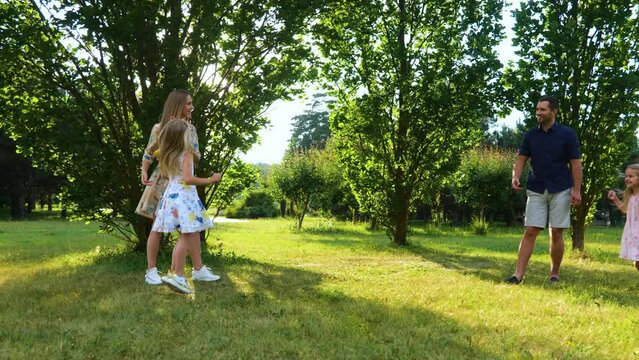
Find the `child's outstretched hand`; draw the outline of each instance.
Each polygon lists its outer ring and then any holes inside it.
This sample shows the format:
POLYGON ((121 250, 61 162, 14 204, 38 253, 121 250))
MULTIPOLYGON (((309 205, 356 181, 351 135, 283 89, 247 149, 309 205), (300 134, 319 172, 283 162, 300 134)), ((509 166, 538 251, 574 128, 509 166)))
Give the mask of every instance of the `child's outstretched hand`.
POLYGON ((220 182, 221 178, 221 173, 215 173, 208 179, 210 179, 212 183, 216 183, 220 182))
POLYGON ((613 201, 618 200, 618 198, 615 191, 613 190, 609 190, 607 198, 613 201))

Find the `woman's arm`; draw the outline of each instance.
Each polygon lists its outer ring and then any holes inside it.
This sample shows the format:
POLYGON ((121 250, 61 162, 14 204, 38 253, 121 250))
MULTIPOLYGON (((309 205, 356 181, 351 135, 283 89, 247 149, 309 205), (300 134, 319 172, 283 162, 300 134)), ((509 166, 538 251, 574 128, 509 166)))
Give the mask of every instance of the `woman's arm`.
POLYGON ((153 183, 148 180, 148 170, 150 166, 151 162, 146 160, 142 160, 141 171, 141 181, 143 185, 148 186, 152 185, 153 183))
POLYGON ((155 124, 152 129, 149 139, 142 158, 141 171, 141 181, 143 185, 148 186, 153 184, 148 181, 148 170, 155 158, 154 151, 157 147, 156 141, 158 136, 159 124, 155 124))
POLYGON ((196 128, 190 123, 189 122, 188 131, 188 139, 191 144, 193 148, 194 152, 193 156, 195 161, 199 163, 201 156, 199 149, 199 142, 196 128))

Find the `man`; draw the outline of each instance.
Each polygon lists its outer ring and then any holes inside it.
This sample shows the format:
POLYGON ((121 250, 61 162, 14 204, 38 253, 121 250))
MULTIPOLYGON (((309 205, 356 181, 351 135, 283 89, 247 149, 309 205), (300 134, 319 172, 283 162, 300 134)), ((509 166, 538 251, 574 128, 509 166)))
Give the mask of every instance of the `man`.
POLYGON ((579 205, 581 201, 582 168, 577 137, 574 130, 555 121, 558 110, 558 100, 552 96, 542 96, 536 105, 536 115, 538 126, 526 132, 519 150, 519 156, 514 165, 511 185, 515 191, 521 190, 520 177, 527 160, 531 158, 531 169, 527 184, 527 200, 525 218, 525 232, 520 243, 516 271, 513 276, 505 280, 508 284, 518 284, 523 281, 526 267, 532 254, 537 236, 548 224, 550 229, 550 251, 551 259, 550 282, 554 284, 559 281, 559 271, 564 251, 563 230, 570 227, 570 215, 571 205, 579 205))

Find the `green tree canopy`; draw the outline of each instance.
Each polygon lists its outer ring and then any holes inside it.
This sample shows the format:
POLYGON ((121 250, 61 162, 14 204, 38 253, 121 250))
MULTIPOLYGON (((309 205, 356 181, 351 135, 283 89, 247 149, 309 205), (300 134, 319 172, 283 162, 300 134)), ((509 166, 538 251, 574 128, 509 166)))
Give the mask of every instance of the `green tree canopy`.
MULTIPOLYGON (((173 88, 187 88, 193 93, 195 109, 192 121, 198 130, 202 159, 195 173, 208 176, 213 171, 225 172, 239 152, 248 150, 257 139, 257 132, 268 122, 262 113, 275 100, 285 98, 298 91, 311 53, 303 36, 317 5, 316 1, 240 0, 235 2, 158 0, 140 2, 119 0, 103 2, 71 1, 34 1, 16 0, 0 4, 0 18, 7 20, 0 27, 3 40, 0 51, 2 85, 0 114, 3 124, 17 144, 38 163, 46 163, 74 183, 67 188, 67 198, 82 216, 102 221, 108 231, 119 230, 119 234, 143 249, 148 227, 133 213, 143 187, 139 184, 139 167, 144 141, 161 113, 164 100, 173 88)), ((210 187, 203 196, 208 206, 214 201, 216 187, 210 187)))
POLYGON ((369 212, 383 224, 396 244, 406 244, 409 213, 416 200, 422 198, 425 192, 439 185, 443 178, 454 171, 463 151, 479 141, 482 123, 492 116, 500 102, 498 93, 500 64, 493 49, 502 37, 500 18, 503 1, 444 1, 400 0, 392 2, 373 0, 354 6, 347 2, 332 2, 327 6, 314 30, 316 42, 323 55, 322 68, 326 83, 337 100, 331 119, 331 129, 336 141, 337 152, 351 186, 363 211, 369 212))
POLYGON ((295 211, 295 216, 297 220, 297 229, 300 230, 302 226, 304 218, 309 209, 310 202, 321 202, 321 198, 328 192, 332 191, 338 185, 339 180, 334 163, 328 152, 318 149, 311 148, 310 150, 288 151, 280 165, 276 165, 272 167, 272 183, 278 188, 282 195, 288 199, 293 203, 295 211))
POLYGON ((334 102, 326 93, 317 93, 312 95, 312 99, 310 100, 304 113, 293 117, 292 132, 289 147, 294 150, 316 148, 322 149, 326 147, 326 144, 330 136, 329 117, 329 110, 328 106, 334 102))
POLYGON ((527 125, 535 124, 534 110, 539 97, 546 94, 553 94, 559 99, 560 107, 557 120, 575 129, 579 137, 583 166, 582 204, 573 210, 572 223, 572 247, 583 250, 585 225, 590 221, 595 210, 595 205, 604 189, 614 183, 618 168, 634 145, 639 116, 639 27, 636 1, 620 0, 601 2, 531 0, 522 3, 520 9, 515 11, 514 45, 519 47, 517 62, 511 63, 507 71, 507 82, 516 108, 530 115, 527 125))

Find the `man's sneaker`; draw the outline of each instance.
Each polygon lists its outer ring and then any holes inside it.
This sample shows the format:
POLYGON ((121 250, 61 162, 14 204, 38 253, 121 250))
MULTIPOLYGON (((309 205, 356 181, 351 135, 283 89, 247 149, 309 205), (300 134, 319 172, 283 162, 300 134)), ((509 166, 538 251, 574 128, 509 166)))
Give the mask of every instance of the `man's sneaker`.
POLYGON ((216 281, 220 279, 220 276, 213 274, 207 266, 203 266, 198 270, 193 269, 191 279, 194 281, 216 281))
POLYGON ((147 270, 145 276, 145 281, 147 284, 154 285, 158 285, 162 284, 162 280, 160 276, 156 267, 147 270))
POLYGON ((186 278, 176 275, 168 276, 164 279, 163 279, 166 285, 167 285, 173 290, 180 293, 185 294, 193 294, 194 290, 192 286, 187 282, 186 278))
POLYGON ((514 275, 504 281, 506 282, 504 283, 511 284, 520 284, 523 280, 523 278, 521 279, 518 278, 514 275))

